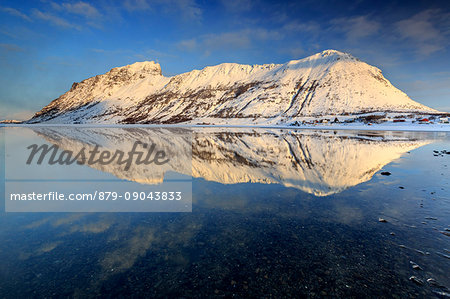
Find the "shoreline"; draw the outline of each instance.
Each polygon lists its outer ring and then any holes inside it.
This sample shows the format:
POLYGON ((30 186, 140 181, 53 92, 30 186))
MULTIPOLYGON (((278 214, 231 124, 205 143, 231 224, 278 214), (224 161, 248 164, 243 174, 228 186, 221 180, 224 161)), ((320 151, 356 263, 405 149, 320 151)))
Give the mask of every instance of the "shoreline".
POLYGON ((387 125, 379 124, 368 125, 364 124, 313 125, 303 125, 299 126, 283 125, 232 125, 228 124, 210 125, 201 124, 197 125, 193 124, 0 124, 0 128, 5 127, 69 127, 92 128, 162 128, 166 127, 179 128, 239 128, 272 129, 310 130, 353 130, 376 131, 404 131, 427 132, 450 132, 450 124, 416 124, 412 125, 392 124, 387 125))

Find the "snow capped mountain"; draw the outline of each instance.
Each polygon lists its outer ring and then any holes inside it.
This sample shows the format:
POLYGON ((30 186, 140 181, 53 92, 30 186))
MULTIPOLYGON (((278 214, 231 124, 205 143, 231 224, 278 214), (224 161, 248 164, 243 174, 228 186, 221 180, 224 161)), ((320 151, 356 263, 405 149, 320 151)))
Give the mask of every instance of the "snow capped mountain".
POLYGON ((113 69, 105 74, 96 76, 74 84, 71 89, 38 112, 29 122, 72 123, 169 123, 194 122, 206 119, 211 120, 224 120, 248 119, 255 123, 262 122, 275 123, 282 119, 292 119, 311 116, 353 114, 379 111, 432 113, 437 111, 413 101, 404 93, 396 88, 384 77, 379 69, 369 65, 348 54, 333 50, 327 50, 300 60, 294 60, 284 64, 246 65, 226 63, 169 77, 162 76, 160 65, 154 62, 139 62, 126 66, 113 69))

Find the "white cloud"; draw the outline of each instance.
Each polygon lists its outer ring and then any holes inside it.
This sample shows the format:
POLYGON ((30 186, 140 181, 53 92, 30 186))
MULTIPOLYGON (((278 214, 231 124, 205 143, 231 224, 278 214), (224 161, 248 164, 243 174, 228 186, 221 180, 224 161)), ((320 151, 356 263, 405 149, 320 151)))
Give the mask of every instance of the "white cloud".
POLYGON ((108 53, 112 52, 104 49, 96 48, 92 48, 91 51, 97 53, 103 53, 101 54, 108 53))
MULTIPOLYGON (((56 13, 58 18, 62 18, 59 15, 63 14, 67 16, 72 15, 84 17, 86 20, 86 25, 97 28, 101 28, 100 22, 103 16, 99 11, 99 10, 92 5, 88 3, 81 1, 76 2, 70 2, 72 3, 66 2, 64 3, 50 2, 51 7, 54 13, 56 13)), ((81 28, 81 25, 79 26, 74 25, 73 27, 81 28)), ((69 23, 66 19, 65 22, 69 23)))
POLYGON ((190 39, 186 40, 183 40, 178 43, 177 46, 180 50, 189 51, 193 51, 198 46, 197 41, 196 39, 190 39))
POLYGON ((150 11, 161 11, 165 13, 175 13, 181 15, 184 20, 191 21, 199 21, 202 16, 202 10, 196 2, 195 0, 156 0, 152 1, 148 0, 127 0, 123 3, 123 7, 129 12, 150 11))
POLYGON ((331 20, 332 29, 340 32, 344 33, 349 40, 353 41, 373 35, 379 32, 381 25, 379 22, 370 19, 366 16, 356 16, 358 17, 340 18, 331 20))
POLYGON ((20 47, 18 45, 6 43, 0 43, 0 48, 9 52, 23 52, 24 50, 20 47))
POLYGON ((229 11, 234 12, 243 12, 248 11, 253 8, 253 4, 251 0, 221 0, 222 5, 229 11))
POLYGON ((217 34, 209 34, 202 36, 202 46, 205 46, 211 49, 222 48, 245 48, 250 47, 253 41, 257 41, 278 40, 282 38, 282 35, 277 31, 268 30, 263 28, 249 28, 238 31, 221 33, 217 34))
POLYGON ((48 22, 59 27, 81 30, 81 28, 79 25, 73 24, 66 20, 62 18, 49 13, 43 12, 37 9, 36 8, 33 12, 33 16, 37 18, 48 22))
POLYGON ((450 95, 450 78, 447 73, 442 75, 436 74, 430 74, 428 78, 424 80, 413 80, 401 83, 401 89, 405 91, 412 99, 418 100, 424 104, 432 107, 440 111, 450 112, 450 108, 448 99, 450 95))
POLYGON ((301 32, 317 32, 320 30, 320 26, 318 23, 314 22, 308 22, 304 23, 296 21, 292 21, 287 23, 281 28, 285 31, 296 33, 301 32))
POLYGON ((137 54, 134 56, 139 57, 144 60, 152 60, 166 58, 172 58, 177 56, 168 53, 168 52, 156 50, 157 49, 146 49, 143 54, 137 54))
POLYGON ((257 41, 270 41, 282 39, 283 35, 279 32, 274 30, 269 30, 262 28, 249 28, 237 31, 209 34, 202 35, 198 38, 191 39, 180 41, 177 45, 179 49, 189 51, 197 50, 199 49, 204 51, 205 55, 211 54, 211 52, 219 50, 237 50, 249 48, 257 41))
POLYGON ((151 5, 150 7, 149 1, 145 0, 127 0, 123 2, 125 9, 131 12, 136 11, 142 11, 150 9, 151 5))
POLYGON ((100 13, 99 12, 95 7, 88 3, 80 1, 81 2, 71 3, 64 3, 60 5, 66 12, 74 14, 81 15, 87 18, 96 18, 100 17, 100 13))
POLYGON ((201 19, 202 15, 202 11, 195 1, 191 0, 172 0, 167 2, 173 2, 173 6, 185 19, 198 21, 201 19))
POLYGON ((438 51, 443 50, 448 46, 448 38, 449 32, 448 28, 450 25, 450 13, 443 13, 439 10, 435 9, 430 9, 419 13, 407 19, 402 20, 394 24, 395 30, 399 37, 412 43, 416 50, 419 54, 428 55, 438 51))
POLYGON ((203 36, 202 41, 202 47, 203 47, 209 50, 224 49, 224 48, 229 49, 227 48, 238 49, 247 48, 251 43, 251 37, 247 34, 242 34, 242 32, 225 32, 227 33, 213 34, 208 34, 203 36))
POLYGON ((14 16, 19 17, 27 21, 32 21, 30 17, 29 17, 25 14, 16 9, 8 7, 0 7, 0 10, 14 16))
POLYGON ((306 53, 306 52, 302 46, 298 44, 294 44, 284 48, 284 47, 278 50, 280 51, 277 52, 284 54, 288 54, 291 59, 299 59, 303 58, 306 53))
POLYGON ((409 82, 405 84, 408 88, 410 90, 415 92, 430 93, 445 90, 447 95, 450 93, 450 77, 441 78, 435 77, 434 78, 426 80, 416 80, 409 82))

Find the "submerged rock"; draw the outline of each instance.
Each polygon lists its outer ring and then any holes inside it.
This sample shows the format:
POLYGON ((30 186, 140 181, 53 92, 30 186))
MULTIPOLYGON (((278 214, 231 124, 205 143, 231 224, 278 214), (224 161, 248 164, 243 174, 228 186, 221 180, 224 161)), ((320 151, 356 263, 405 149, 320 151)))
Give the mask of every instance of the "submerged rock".
POLYGON ((408 279, 411 281, 417 284, 418 285, 423 285, 423 281, 415 276, 412 276, 408 279))
POLYGON ((414 251, 420 254, 425 255, 429 255, 427 253, 421 250, 415 249, 414 250, 414 251))
POLYGON ((446 298, 450 298, 450 293, 445 291, 439 290, 432 290, 432 292, 441 297, 446 298))
POLYGON ((419 265, 412 261, 410 261, 410 265, 411 264, 413 269, 418 270, 423 270, 419 265))
POLYGON ((444 286, 440 284, 433 278, 429 278, 428 280, 427 278, 427 282, 430 286, 440 288, 445 288, 444 286))
POLYGON ((445 258, 450 259, 450 255, 445 254, 440 252, 437 252, 437 254, 445 258))

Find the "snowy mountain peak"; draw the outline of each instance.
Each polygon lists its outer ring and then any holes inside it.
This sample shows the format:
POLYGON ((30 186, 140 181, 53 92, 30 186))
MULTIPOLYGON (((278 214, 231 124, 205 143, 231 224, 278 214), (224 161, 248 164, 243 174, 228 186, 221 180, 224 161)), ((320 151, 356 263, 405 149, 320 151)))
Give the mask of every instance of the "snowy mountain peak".
POLYGON ((291 69, 297 69, 316 68, 316 70, 323 73, 325 69, 327 71, 331 67, 338 63, 343 62, 359 62, 359 60, 350 54, 342 52, 335 50, 326 50, 321 52, 320 52, 299 60, 292 60, 288 62, 284 65, 284 69, 288 68, 291 69))
POLYGON ((145 74, 158 75, 162 75, 162 72, 160 64, 153 61, 145 61, 141 62, 136 62, 132 64, 121 67, 119 67, 111 69, 109 73, 115 73, 126 72, 130 74, 145 74))
POLYGON ((350 54, 342 52, 335 50, 326 50, 321 52, 320 52, 300 60, 298 61, 314 61, 316 60, 330 62, 334 62, 342 59, 343 60, 358 60, 350 54))
POLYGON ((224 63, 170 77, 162 76, 160 64, 152 61, 140 62, 114 69, 103 75, 96 76, 74 84, 69 91, 45 107, 32 118, 29 122, 78 123, 169 123, 192 122, 225 123, 232 124, 246 119, 252 123, 276 123, 299 120, 305 117, 313 117, 381 112, 416 113, 436 113, 437 111, 413 101, 404 93, 393 86, 382 74, 381 70, 361 61, 349 54, 333 50, 326 50, 300 60, 295 60, 282 64, 245 65, 234 63, 224 63))
POLYGON ((327 49, 329 50, 325 50, 319 53, 322 57, 324 57, 332 55, 347 56, 351 56, 350 54, 346 53, 337 50, 331 49, 327 49))

